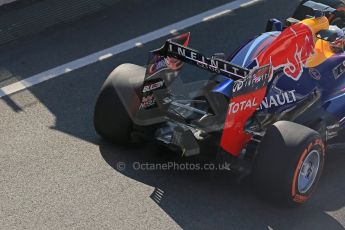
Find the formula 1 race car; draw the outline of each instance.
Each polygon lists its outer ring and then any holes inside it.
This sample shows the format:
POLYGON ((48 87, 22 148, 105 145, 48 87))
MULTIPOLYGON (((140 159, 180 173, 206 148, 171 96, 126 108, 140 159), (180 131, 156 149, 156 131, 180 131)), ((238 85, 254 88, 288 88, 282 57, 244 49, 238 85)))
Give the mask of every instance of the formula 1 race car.
POLYGON ((342 146, 344 142, 345 112, 345 57, 344 48, 345 36, 343 30, 329 22, 340 12, 330 6, 312 1, 304 1, 297 11, 301 20, 290 18, 284 23, 275 19, 269 20, 266 32, 252 39, 226 59, 224 54, 218 54, 208 57, 189 47, 190 34, 186 33, 167 40, 163 47, 151 52, 147 68, 131 64, 120 65, 112 72, 103 85, 95 107, 94 120, 95 130, 104 138, 118 144, 139 143, 143 140, 153 140, 181 153, 186 157, 199 154, 204 143, 215 145, 215 154, 224 155, 230 160, 229 169, 241 175, 250 175, 259 193, 270 199, 290 205, 303 203, 309 199, 319 180, 324 165, 326 149, 330 146, 342 146), (310 10, 312 15, 301 16, 301 7, 310 10))

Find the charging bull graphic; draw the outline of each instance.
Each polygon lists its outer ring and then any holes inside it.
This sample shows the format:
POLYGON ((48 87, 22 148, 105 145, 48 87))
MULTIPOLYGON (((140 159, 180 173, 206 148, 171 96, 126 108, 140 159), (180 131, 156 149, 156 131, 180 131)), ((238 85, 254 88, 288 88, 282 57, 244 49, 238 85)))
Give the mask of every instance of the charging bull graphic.
POLYGON ((303 68, 306 64, 309 58, 313 57, 315 44, 314 41, 314 36, 312 30, 306 25, 302 23, 298 23, 293 25, 282 32, 272 43, 267 49, 258 56, 256 60, 259 67, 264 66, 268 64, 272 64, 272 71, 271 76, 272 78, 273 71, 278 69, 283 68, 284 73, 289 77, 298 81, 303 72, 303 68))

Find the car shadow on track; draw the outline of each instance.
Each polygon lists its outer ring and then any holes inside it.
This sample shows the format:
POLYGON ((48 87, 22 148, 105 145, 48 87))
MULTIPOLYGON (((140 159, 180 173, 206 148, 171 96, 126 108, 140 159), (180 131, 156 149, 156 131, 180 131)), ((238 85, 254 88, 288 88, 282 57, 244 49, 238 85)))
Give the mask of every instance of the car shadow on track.
MULTIPOLYGON (((126 176, 155 188, 151 198, 181 227, 189 229, 209 229, 213 228, 222 229, 338 229, 344 229, 339 222, 344 223, 344 219, 335 219, 326 213, 345 207, 345 183, 340 183, 339 178, 345 177, 345 157, 338 152, 329 155, 322 180, 319 188, 310 202, 298 208, 288 209, 272 205, 258 199, 251 187, 249 180, 245 180, 241 183, 237 183, 236 177, 227 171, 211 171, 161 170, 137 170, 135 165, 148 163, 160 164, 170 162, 187 163, 175 154, 162 150, 158 151, 150 147, 143 149, 130 150, 118 147, 101 140, 100 151, 105 161, 116 170, 126 176), (124 164, 126 168, 118 168, 119 164, 124 164)), ((188 163, 203 163, 208 162, 208 158, 195 157, 188 159, 188 163)))

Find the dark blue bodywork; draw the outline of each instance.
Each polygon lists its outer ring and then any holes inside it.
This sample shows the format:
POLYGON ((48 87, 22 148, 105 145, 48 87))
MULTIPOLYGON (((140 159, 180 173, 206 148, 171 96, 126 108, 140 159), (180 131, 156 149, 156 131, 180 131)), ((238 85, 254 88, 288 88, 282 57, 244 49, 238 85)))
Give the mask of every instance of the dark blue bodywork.
MULTIPOLYGON (((319 97, 317 103, 310 108, 306 109, 304 115, 295 118, 299 123, 310 124, 323 120, 325 126, 339 126, 339 130, 345 128, 345 53, 340 54, 336 54, 315 68, 305 68, 301 77, 298 81, 292 79, 286 76, 283 72, 279 70, 274 73, 274 80, 270 83, 266 98, 266 104, 259 109, 257 113, 262 114, 280 114, 286 111, 292 110, 300 105, 308 106, 309 100, 312 93, 319 92, 319 97)), ((251 69, 256 66, 255 58, 270 45, 273 40, 281 33, 276 31, 274 32, 268 32, 256 37, 245 44, 233 54, 229 62, 251 69)), ((215 90, 231 98, 231 88, 232 80, 224 80, 215 90)))

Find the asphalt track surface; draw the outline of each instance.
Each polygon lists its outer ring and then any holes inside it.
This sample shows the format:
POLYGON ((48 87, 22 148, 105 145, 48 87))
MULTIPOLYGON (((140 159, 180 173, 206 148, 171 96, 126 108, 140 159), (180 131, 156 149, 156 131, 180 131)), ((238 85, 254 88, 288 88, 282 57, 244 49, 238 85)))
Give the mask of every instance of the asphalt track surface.
MULTIPOLYGON (((147 51, 162 46, 164 37, 93 64, 0 99, 0 229, 7 229, 176 229, 345 229, 345 158, 341 151, 329 153, 320 186, 309 203, 297 209, 287 209, 271 205, 257 198, 248 181, 238 184, 235 177, 224 171, 135 170, 132 166, 135 162, 145 163, 184 162, 177 155, 150 146, 138 149, 122 148, 102 141, 93 129, 92 120, 93 108, 99 88, 112 69, 122 63, 128 62, 142 65, 146 63, 147 51)), ((0 47, 0 88, 33 75, 184 19, 228 2, 219 0, 215 1, 200 0, 196 1, 137 1, 120 1, 118 7, 71 23, 57 26, 37 35, 30 36, 0 47)), ((275 17, 282 19, 290 16, 299 1, 295 0, 263 0, 239 9, 217 18, 188 28, 192 33, 191 46, 209 55, 218 52, 230 53, 246 39, 263 31, 268 18, 275 17)), ((203 156, 188 160, 195 163, 208 161, 203 156)))

